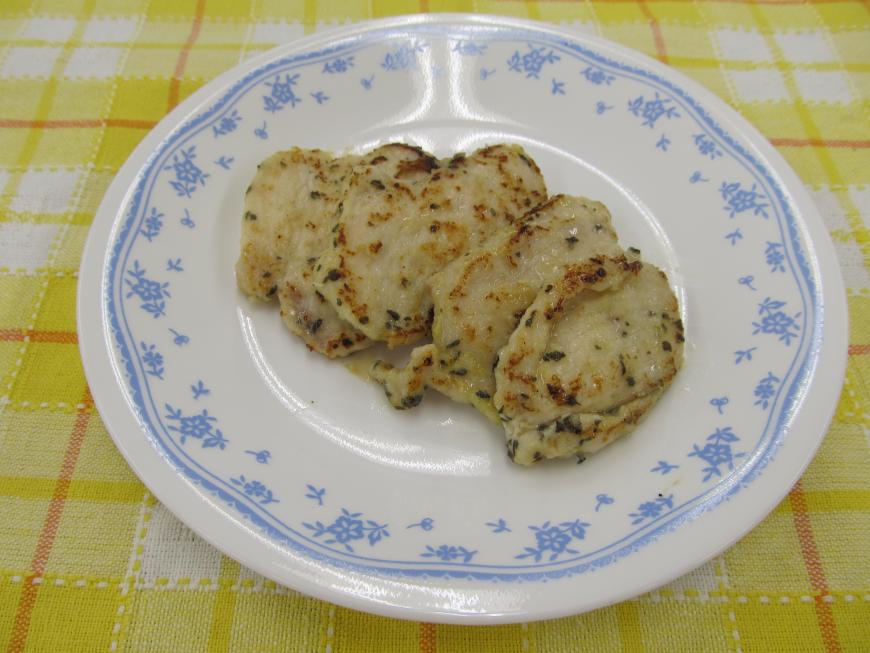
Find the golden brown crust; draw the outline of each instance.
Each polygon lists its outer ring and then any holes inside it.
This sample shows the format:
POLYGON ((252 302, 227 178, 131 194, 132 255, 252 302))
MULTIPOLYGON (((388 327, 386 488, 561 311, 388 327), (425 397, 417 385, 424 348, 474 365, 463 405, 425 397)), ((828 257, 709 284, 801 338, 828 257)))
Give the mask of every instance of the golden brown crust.
MULTIPOLYGON (((541 288, 558 281, 565 275, 581 277, 586 270, 596 272, 604 261, 598 256, 606 254, 618 257, 623 254, 610 223, 609 215, 603 206, 585 199, 559 196, 504 228, 486 241, 432 276, 428 285, 434 304, 433 345, 436 349, 435 365, 425 373, 425 384, 458 401, 469 403, 489 417, 498 420, 491 398, 495 390, 494 368, 499 350, 506 344, 524 312, 541 288)), ((389 382, 394 404, 401 403, 402 397, 417 393, 416 388, 401 386, 417 379, 405 370, 380 370, 381 381, 389 382)))
POLYGON ((370 345, 365 336, 339 318, 331 306, 316 294, 311 281, 317 258, 331 240, 330 228, 344 192, 344 180, 359 158, 350 156, 336 158, 324 151, 293 148, 273 155, 260 164, 246 193, 242 227, 241 253, 236 266, 236 275, 239 288, 252 298, 267 301, 277 298, 280 303, 280 314, 288 328, 303 339, 309 348, 331 357, 343 355, 370 345))
POLYGON ((428 277, 525 212, 527 204, 536 204, 546 198, 546 190, 538 170, 518 147, 490 146, 469 156, 459 155, 440 163, 419 149, 390 145, 377 149, 365 163, 354 167, 336 226, 336 234, 331 248, 321 258, 323 269, 313 283, 347 322, 373 339, 382 340, 393 346, 414 342, 430 332, 432 303, 426 285, 428 277))
POLYGON ((613 259, 599 257, 602 272, 594 268, 599 262, 573 268, 548 292, 541 292, 522 317, 525 321, 535 314, 540 318, 517 328, 502 352, 495 372, 496 382, 495 405, 506 429, 509 455, 519 464, 530 464, 546 458, 594 452, 630 430, 655 403, 682 364, 683 333, 676 300, 664 274, 655 267, 629 258, 613 259))

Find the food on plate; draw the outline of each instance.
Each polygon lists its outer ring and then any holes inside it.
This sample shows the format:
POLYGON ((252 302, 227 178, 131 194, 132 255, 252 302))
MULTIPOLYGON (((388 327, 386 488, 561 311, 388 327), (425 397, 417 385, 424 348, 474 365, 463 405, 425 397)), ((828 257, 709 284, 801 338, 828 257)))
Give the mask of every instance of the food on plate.
MULTIPOLYGON (((496 389, 493 371, 501 348, 506 345, 520 318, 544 285, 562 277, 569 267, 591 261, 597 270, 602 257, 617 259, 623 254, 606 207, 592 200, 559 195, 542 204, 511 225, 502 228, 489 239, 431 276, 426 284, 434 305, 433 343, 415 349, 407 366, 399 370, 382 361, 373 367, 370 375, 385 387, 390 402, 397 408, 409 408, 421 402, 426 385, 458 401, 472 404, 491 419, 498 420, 492 399, 496 389)), ((616 279, 615 273, 605 280, 609 284, 616 279)))
POLYGON ((385 342, 391 347, 418 341, 430 332, 432 303, 427 284, 429 277, 503 227, 510 224, 547 198, 546 188, 538 166, 517 146, 495 145, 440 161, 419 149, 392 143, 367 154, 351 173, 335 224, 332 245, 320 257, 314 287, 334 306, 341 317, 371 339, 385 342))
POLYGON ((629 262, 624 280, 603 289, 589 283, 588 274, 578 274, 571 268, 559 281, 542 289, 527 309, 500 355, 495 371, 495 405, 506 432, 509 454, 514 461, 524 465, 544 459, 593 453, 630 431, 661 395, 682 364, 684 335, 678 304, 665 274, 654 266, 636 260, 629 262))
POLYGON ((332 356, 337 352, 345 353, 368 346, 369 342, 365 336, 339 318, 332 308, 314 289, 311 278, 318 256, 331 241, 330 229, 343 192, 344 182, 359 157, 345 156, 336 158, 324 151, 293 148, 272 155, 260 164, 246 192, 241 235, 241 253, 235 267, 238 287, 250 297, 265 301, 279 298, 282 318, 289 329, 304 340, 311 349, 332 356))
POLYGON ((656 402, 682 365, 684 335, 678 302, 663 271, 640 260, 639 250, 621 247, 606 206, 587 198, 558 195, 549 199, 537 164, 517 145, 495 145, 440 160, 417 147, 392 142, 362 155, 334 156, 323 151, 294 148, 273 155, 260 164, 245 197, 240 256, 236 266, 238 287, 251 298, 266 301, 278 297, 283 322, 313 350, 335 359, 380 342, 391 348, 431 337, 432 341, 415 347, 402 368, 375 359, 368 374, 382 386, 391 405, 402 410, 418 406, 428 387, 475 408, 504 427, 509 458, 520 464, 595 452, 631 430, 656 402))

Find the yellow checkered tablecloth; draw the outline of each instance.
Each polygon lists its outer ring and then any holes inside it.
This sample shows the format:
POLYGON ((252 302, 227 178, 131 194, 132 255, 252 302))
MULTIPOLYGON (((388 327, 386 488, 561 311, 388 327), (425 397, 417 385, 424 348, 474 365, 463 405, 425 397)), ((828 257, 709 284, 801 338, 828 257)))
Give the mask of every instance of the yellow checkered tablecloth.
POLYGON ((0 5, 0 646, 10 651, 441 651, 842 651, 870 651, 870 205, 870 2, 774 0, 546 1, 231 0, 1 0, 0 5), (834 240, 848 289, 851 325, 847 378, 834 421, 816 459, 782 504, 739 544, 693 573, 640 598, 574 618, 498 627, 459 627, 390 620, 336 607, 275 585, 226 558, 190 532, 153 499, 119 456, 92 404, 79 361, 74 307, 77 271, 89 224, 112 177, 138 142, 174 105, 217 74, 274 45, 341 22, 410 12, 447 10, 498 13, 562 23, 635 47, 681 70, 723 98, 756 125, 793 165, 815 200, 834 240))

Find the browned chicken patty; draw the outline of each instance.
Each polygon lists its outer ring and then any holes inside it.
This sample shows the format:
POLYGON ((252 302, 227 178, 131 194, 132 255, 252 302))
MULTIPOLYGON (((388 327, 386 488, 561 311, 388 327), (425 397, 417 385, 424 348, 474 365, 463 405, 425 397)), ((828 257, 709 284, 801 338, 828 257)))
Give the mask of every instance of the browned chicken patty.
POLYGON ((633 429, 671 382, 682 364, 684 335, 677 300, 664 273, 653 265, 624 259, 620 264, 629 273, 613 284, 591 283, 581 275, 568 274, 557 284, 540 292, 501 352, 495 372, 496 391, 493 400, 506 432, 509 456, 518 464, 530 464, 543 459, 593 453, 633 429))
POLYGON ((405 408, 419 404, 424 387, 431 387, 458 401, 471 404, 493 420, 498 420, 492 399, 495 389, 494 370, 499 350, 505 346, 523 314, 542 288, 560 281, 569 267, 605 257, 617 258, 623 254, 606 207, 589 199, 559 195, 529 212, 520 220, 502 229, 483 243, 430 277, 428 285, 434 306, 433 343, 414 349, 409 365, 399 370, 379 361, 372 369, 371 375, 384 386, 394 407, 405 408))
POLYGON ((339 318, 331 306, 317 294, 310 280, 318 256, 331 242, 331 228, 344 191, 345 181, 359 157, 345 156, 336 158, 324 151, 293 148, 274 154, 261 163, 246 193, 241 236, 241 253, 236 265, 236 277, 239 288, 250 297, 265 301, 278 297, 284 322, 291 331, 302 338, 310 348, 330 356, 343 355, 371 344, 364 335, 339 318))
POLYGON ((538 166, 517 146, 498 145, 480 149, 469 156, 459 155, 441 162, 419 149, 393 144, 376 149, 353 168, 341 206, 331 246, 321 255, 314 285, 344 320, 372 339, 386 342, 390 347, 415 342, 429 333, 433 307, 428 285, 429 277, 506 225, 510 225, 530 209, 546 199, 546 189, 538 166))
POLYGON ((548 201, 539 167, 517 146, 498 145, 440 161, 419 148, 391 143, 362 156, 335 157, 323 151, 294 148, 271 156, 261 164, 246 194, 240 256, 236 265, 237 285, 249 297, 266 301, 278 296, 283 322, 313 350, 331 357, 344 356, 380 340, 392 347, 416 341, 431 333, 434 342, 414 349, 409 364, 400 370, 378 360, 371 371, 397 409, 417 406, 429 386, 503 423, 510 458, 520 464, 595 452, 631 430, 656 403, 683 363, 683 329, 677 301, 664 272, 640 261, 637 249, 621 250, 606 207, 585 198, 558 196, 548 201))

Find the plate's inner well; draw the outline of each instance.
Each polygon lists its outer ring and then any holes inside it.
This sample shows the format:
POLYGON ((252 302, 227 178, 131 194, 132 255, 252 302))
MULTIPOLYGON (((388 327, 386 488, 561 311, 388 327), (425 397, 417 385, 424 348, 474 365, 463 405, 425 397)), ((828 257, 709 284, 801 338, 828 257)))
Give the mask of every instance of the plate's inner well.
POLYGON ((155 446, 209 497, 275 543, 328 563, 384 574, 537 580, 584 572, 636 549, 750 482, 774 453, 809 366, 820 321, 814 288, 786 197, 769 171, 684 90, 650 72, 541 31, 421 25, 398 32, 369 32, 322 50, 287 56, 257 68, 194 113, 169 136, 143 169, 112 245, 105 308, 113 327, 115 363, 123 370, 127 392, 155 446), (252 304, 236 290, 234 276, 244 192, 259 161, 290 145, 359 152, 393 140, 416 144, 438 155, 501 142, 521 144, 539 163, 550 191, 589 196, 608 205, 622 245, 641 248, 644 259, 665 270, 681 302, 687 337, 685 365, 668 392, 634 433, 578 466, 570 461, 518 469, 506 457, 502 432, 474 411, 432 393, 418 410, 397 413, 384 399, 381 389, 349 373, 342 364, 310 353, 282 325, 274 306, 252 304))

